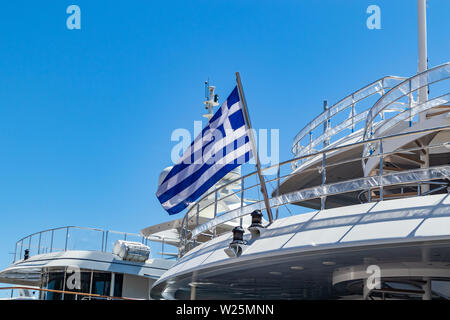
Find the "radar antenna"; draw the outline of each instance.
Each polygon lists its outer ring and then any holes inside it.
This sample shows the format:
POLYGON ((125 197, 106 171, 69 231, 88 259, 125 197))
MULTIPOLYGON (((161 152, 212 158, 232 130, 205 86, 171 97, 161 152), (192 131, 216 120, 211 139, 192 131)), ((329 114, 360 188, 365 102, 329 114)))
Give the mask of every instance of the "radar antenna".
POLYGON ((217 106, 219 105, 218 100, 219 95, 214 93, 215 89, 215 86, 210 86, 209 83, 209 78, 205 83, 205 98, 208 99, 204 102, 205 106, 205 109, 207 109, 209 113, 202 115, 209 120, 212 118, 213 114, 213 107, 217 106))

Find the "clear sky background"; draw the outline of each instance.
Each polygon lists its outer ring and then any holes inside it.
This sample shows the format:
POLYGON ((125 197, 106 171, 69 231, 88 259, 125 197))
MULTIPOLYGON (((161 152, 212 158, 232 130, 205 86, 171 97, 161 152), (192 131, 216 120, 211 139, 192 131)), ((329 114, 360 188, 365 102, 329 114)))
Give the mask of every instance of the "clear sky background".
MULTIPOLYGON (((193 129, 193 120, 202 120, 205 80, 209 77, 223 101, 235 85, 235 72, 240 70, 254 128, 280 128, 280 159, 289 159, 293 136, 310 120, 322 110, 322 101, 327 98, 331 105, 353 91, 385 75, 411 76, 417 71, 417 7, 415 0, 260 0, 156 1, 47 0, 43 1, 1 1, 0 9, 0 268, 11 263, 15 241, 28 234, 48 228, 69 225, 78 225, 138 233, 144 227, 171 219, 160 205, 155 195, 160 170, 170 165, 170 152, 175 143, 170 141, 172 130, 179 128, 193 129), (66 29, 66 9, 71 3, 81 7, 82 30, 66 29), (382 30, 368 30, 366 8, 372 4, 381 6, 382 30)), ((429 65, 434 66, 450 60, 450 0, 430 0, 428 7, 428 35, 429 65)))

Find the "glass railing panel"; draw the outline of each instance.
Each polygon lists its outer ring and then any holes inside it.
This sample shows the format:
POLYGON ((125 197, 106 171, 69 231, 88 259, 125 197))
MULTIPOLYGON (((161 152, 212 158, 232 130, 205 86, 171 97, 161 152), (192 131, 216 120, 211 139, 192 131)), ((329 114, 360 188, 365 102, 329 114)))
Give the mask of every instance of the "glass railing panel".
POLYGON ((142 236, 138 234, 129 233, 125 233, 126 242, 127 241, 143 243, 145 242, 142 236))
POLYGON ((29 255, 30 257, 38 254, 39 238, 39 234, 34 234, 28 238, 27 248, 29 251, 29 255))
POLYGON ((107 252, 112 252, 113 250, 114 244, 115 244, 117 240, 126 240, 126 238, 127 238, 125 233, 113 231, 106 231, 105 240, 106 238, 105 245, 106 245, 105 250, 107 252))
POLYGON ((150 249, 150 257, 153 258, 167 259, 174 258, 177 253, 178 253, 178 249, 172 245, 158 241, 154 241, 146 239, 143 244, 147 245, 150 249))
POLYGON ((104 240, 103 237, 103 230, 88 229, 82 228, 73 227, 75 228, 70 228, 68 233, 67 250, 77 250, 98 251, 102 251, 103 247, 102 244, 104 240))
POLYGON ((106 231, 99 229, 76 227, 62 227, 43 231, 26 237, 16 242, 15 249, 14 262, 24 259, 25 251, 28 250, 28 258, 40 254, 46 254, 54 252, 71 251, 75 250, 86 251, 100 251, 112 253, 114 245, 117 240, 122 240, 142 243, 151 247, 151 257, 175 259, 178 252, 178 248, 167 243, 161 243, 161 241, 152 241, 136 233, 128 233, 113 231, 106 231), (168 253, 171 255, 165 255, 162 253, 168 253))
POLYGON ((51 243, 50 252, 56 252, 65 251, 66 247, 67 228, 61 228, 59 229, 55 229, 51 231, 51 243))
POLYGON ((40 237, 39 254, 45 254, 50 252, 51 246, 51 231, 44 231, 40 233, 40 237))
POLYGON ((15 261, 18 261, 23 259, 24 257, 24 249, 26 249, 23 245, 23 240, 16 242, 16 252, 15 261))

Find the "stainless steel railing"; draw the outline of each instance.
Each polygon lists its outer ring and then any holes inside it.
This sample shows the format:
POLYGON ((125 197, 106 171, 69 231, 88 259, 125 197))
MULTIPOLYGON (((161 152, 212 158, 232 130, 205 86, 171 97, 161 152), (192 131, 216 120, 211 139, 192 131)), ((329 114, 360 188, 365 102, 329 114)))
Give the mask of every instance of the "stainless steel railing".
MULTIPOLYGON (((416 186, 417 196, 421 194, 421 185, 425 183, 429 184, 435 181, 450 181, 450 162, 431 167, 406 170, 396 173, 384 173, 385 158, 399 152, 409 152, 442 148, 450 148, 450 141, 426 146, 419 146, 412 148, 404 148, 390 152, 385 152, 382 147, 389 140, 412 135, 432 133, 445 130, 450 130, 450 126, 443 126, 429 129, 404 133, 362 141, 317 152, 310 155, 305 155, 288 160, 274 166, 263 169, 263 173, 272 171, 276 168, 276 176, 266 176, 266 184, 274 184, 269 202, 276 213, 275 218, 278 218, 278 208, 294 203, 299 203, 310 200, 320 200, 320 207, 324 210, 327 197, 352 192, 358 193, 365 192, 368 196, 367 201, 384 200, 385 189, 400 186, 416 186), (327 170, 349 163, 358 163, 371 158, 379 159, 379 169, 377 175, 364 177, 331 183, 327 183, 327 170), (316 173, 321 176, 321 183, 285 194, 279 195, 279 187, 282 181, 300 174, 304 174, 309 171, 316 173), (340 161, 327 162, 329 157, 340 151, 363 146, 370 143, 377 145, 379 149, 377 154, 357 157, 340 161), (300 172, 291 172, 290 167, 294 161, 307 161, 311 164, 300 172), (377 199, 372 199, 371 194, 375 189, 378 194, 377 199)), ((249 182, 256 172, 253 172, 229 183, 230 184, 240 181, 241 189, 223 196, 219 197, 221 190, 229 184, 223 185, 207 194, 191 206, 183 219, 181 236, 180 257, 199 244, 198 237, 205 235, 214 238, 218 227, 231 222, 239 223, 239 219, 258 209, 265 212, 264 202, 260 200, 249 204, 242 202, 240 207, 226 212, 217 212, 217 202, 234 195, 239 195, 243 200, 248 193, 259 189, 259 184, 249 182), (214 217, 201 224, 199 222, 199 218, 208 206, 215 206, 214 217), (200 207, 200 201, 212 195, 217 200, 205 207, 200 207)), ((441 185, 434 191, 445 192, 441 185)))
MULTIPOLYGON (((450 63, 446 63, 427 70, 401 82, 384 95, 373 105, 368 112, 363 134, 363 140, 367 140, 376 137, 381 137, 401 121, 408 121, 411 128, 414 117, 420 113, 444 105, 450 101, 449 83, 443 83, 450 78, 450 63), (391 118, 387 119, 381 123, 376 123, 375 119, 381 114, 392 108, 392 105, 400 103, 406 106, 406 107, 394 114, 391 118), (418 101, 417 96, 419 90, 424 87, 428 87, 432 97, 428 97, 427 101, 418 101)), ((374 151, 372 150, 377 147, 367 143, 364 150, 364 155, 374 151)))
POLYGON ((28 257, 46 253, 81 250, 107 252, 112 250, 115 241, 119 240, 123 240, 139 242, 151 246, 161 247, 159 255, 162 257, 173 257, 173 255, 169 255, 167 251, 168 245, 165 245, 163 239, 159 241, 154 241, 138 234, 105 230, 94 228, 71 226, 67 226, 40 231, 29 235, 17 241, 15 246, 14 257, 14 262, 24 259, 27 250, 28 257))
MULTIPOLYGON (((358 123, 362 122, 366 119, 369 109, 372 104, 364 105, 368 99, 378 94, 382 96, 388 91, 406 79, 402 77, 386 76, 354 92, 341 100, 323 112, 310 122, 295 136, 292 148, 293 154, 297 157, 315 152, 314 148, 325 142, 329 145, 329 141, 333 138, 338 136, 344 130, 349 129, 354 132, 358 123), (325 124, 324 129, 317 137, 313 138, 314 130, 325 124), (342 114, 346 110, 350 110, 349 116, 342 119, 342 114), (334 125, 334 121, 339 121, 334 125), (307 136, 307 141, 303 142, 307 136), (341 119, 338 119, 340 115, 341 119)), ((294 161, 293 169, 295 169, 297 164, 294 161)))

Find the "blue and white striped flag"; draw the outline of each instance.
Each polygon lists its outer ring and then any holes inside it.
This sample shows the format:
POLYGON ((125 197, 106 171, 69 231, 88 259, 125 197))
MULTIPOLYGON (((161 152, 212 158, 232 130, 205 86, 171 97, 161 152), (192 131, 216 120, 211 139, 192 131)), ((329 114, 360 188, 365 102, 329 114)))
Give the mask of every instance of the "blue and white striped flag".
POLYGON ((248 128, 245 122, 237 86, 209 121, 207 125, 186 150, 159 186, 156 194, 163 207, 172 215, 180 212, 197 199, 229 172, 240 165, 249 161, 253 155, 248 132, 248 128))

